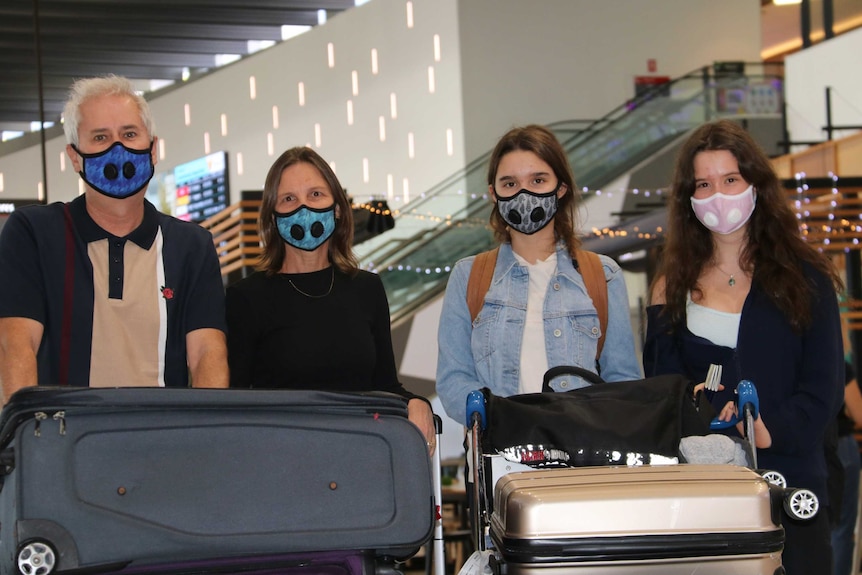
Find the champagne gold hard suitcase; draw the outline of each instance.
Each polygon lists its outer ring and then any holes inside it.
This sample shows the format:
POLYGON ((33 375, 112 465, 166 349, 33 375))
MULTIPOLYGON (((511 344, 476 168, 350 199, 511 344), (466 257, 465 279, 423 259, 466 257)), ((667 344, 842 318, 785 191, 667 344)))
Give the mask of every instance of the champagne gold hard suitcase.
POLYGON ((783 491, 750 469, 728 465, 671 465, 663 466, 573 468, 517 472, 501 477, 494 490, 494 508, 489 521, 489 533, 505 575, 554 575, 571 572, 599 575, 632 574, 655 575, 682 574, 714 575, 782 574, 781 557, 784 535, 780 522, 783 491))

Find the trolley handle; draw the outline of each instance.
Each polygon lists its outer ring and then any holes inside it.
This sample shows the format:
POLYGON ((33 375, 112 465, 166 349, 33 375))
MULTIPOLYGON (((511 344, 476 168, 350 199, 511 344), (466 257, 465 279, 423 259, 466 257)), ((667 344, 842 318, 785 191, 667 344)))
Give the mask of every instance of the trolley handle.
POLYGON ((734 425, 750 414, 752 419, 756 419, 759 415, 759 401, 757 392, 753 383, 748 380, 741 380, 736 388, 737 402, 737 413, 732 417, 730 421, 724 421, 714 418, 710 424, 710 430, 724 429, 734 425))
POLYGON ((484 393, 480 390, 474 390, 468 394, 466 402, 466 427, 472 429, 474 424, 478 423, 479 429, 484 431, 487 425, 486 406, 486 399, 484 393))

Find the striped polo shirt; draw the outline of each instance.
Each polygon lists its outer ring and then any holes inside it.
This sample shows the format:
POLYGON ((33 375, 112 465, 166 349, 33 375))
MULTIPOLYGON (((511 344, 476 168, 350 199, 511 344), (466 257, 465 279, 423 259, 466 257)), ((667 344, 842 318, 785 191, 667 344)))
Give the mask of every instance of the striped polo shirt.
POLYGON ((186 335, 195 329, 213 328, 225 331, 223 282, 211 234, 196 224, 181 221, 157 211, 153 205, 145 201, 142 225, 123 238, 116 237, 99 227, 86 212, 86 195, 69 202, 20 208, 9 217, 0 236, 0 317, 27 317, 40 322, 45 328, 38 354, 39 385, 110 386, 187 386, 189 381, 186 352, 186 335))

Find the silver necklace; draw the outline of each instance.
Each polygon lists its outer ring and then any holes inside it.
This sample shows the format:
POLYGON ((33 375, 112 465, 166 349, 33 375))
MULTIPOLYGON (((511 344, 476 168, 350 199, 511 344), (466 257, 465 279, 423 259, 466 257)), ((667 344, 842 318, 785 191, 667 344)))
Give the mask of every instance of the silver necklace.
POLYGON ((730 287, 731 287, 735 286, 736 282, 735 278, 734 277, 735 274, 730 274, 725 271, 716 264, 715 265, 716 269, 717 269, 722 273, 728 276, 729 276, 728 282, 727 282, 730 287))
POLYGON ((323 298, 329 295, 333 289, 334 283, 334 265, 331 268, 331 279, 329 287, 325 293, 317 295, 310 294, 302 290, 295 285, 292 280, 288 278, 288 282, 291 286, 295 290, 302 295, 310 298, 317 299, 323 298))

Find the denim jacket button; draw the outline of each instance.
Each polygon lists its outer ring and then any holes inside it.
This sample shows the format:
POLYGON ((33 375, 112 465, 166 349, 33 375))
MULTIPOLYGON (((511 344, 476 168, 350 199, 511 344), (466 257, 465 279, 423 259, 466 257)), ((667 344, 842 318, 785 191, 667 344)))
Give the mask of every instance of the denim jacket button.
POLYGON ((555 329, 554 332, 553 331, 555 337, 560 337, 561 335, 561 330, 559 329, 555 329))
POLYGON ((559 291, 560 289, 560 284, 557 282, 556 281, 553 285, 553 289, 556 291, 559 291))
POLYGON ((564 380, 560 382, 560 387, 564 389, 568 387, 568 383, 567 380, 564 380))
POLYGON ((599 328, 595 327, 593 327, 591 331, 593 335, 597 335, 599 332, 599 328))

